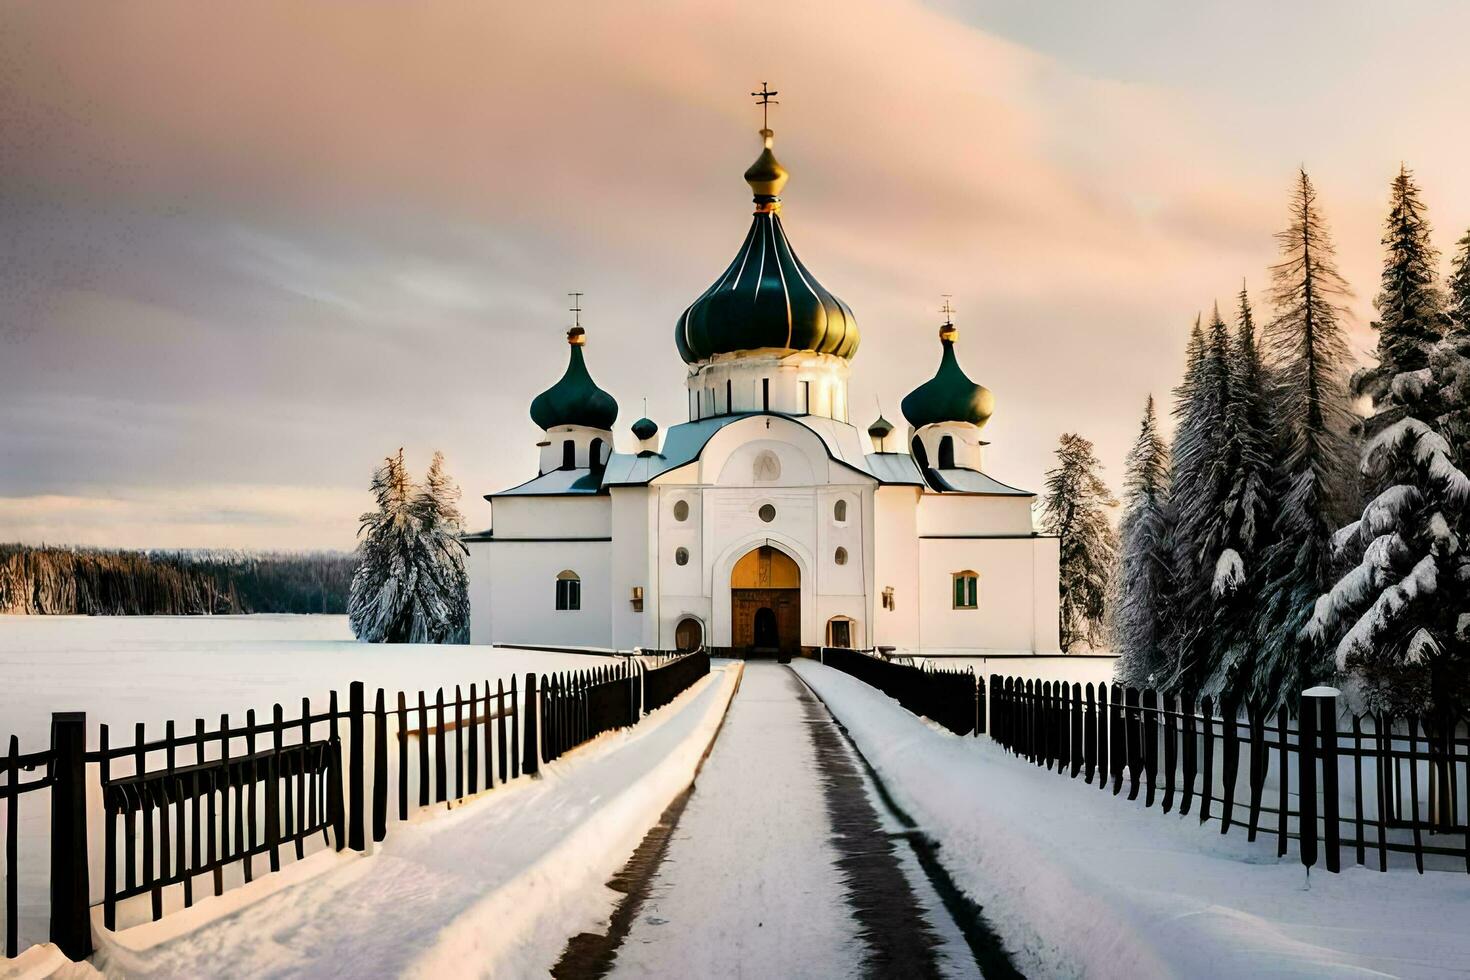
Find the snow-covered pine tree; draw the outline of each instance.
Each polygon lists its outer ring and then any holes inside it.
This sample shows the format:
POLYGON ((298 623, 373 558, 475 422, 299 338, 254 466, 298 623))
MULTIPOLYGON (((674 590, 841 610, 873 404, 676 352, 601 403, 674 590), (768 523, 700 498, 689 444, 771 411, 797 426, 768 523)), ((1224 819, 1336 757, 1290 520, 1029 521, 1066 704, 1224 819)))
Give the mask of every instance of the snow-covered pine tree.
POLYGON ((1170 600, 1173 575, 1171 512, 1169 504, 1169 453, 1158 431, 1153 395, 1149 396, 1138 436, 1126 460, 1125 513, 1119 529, 1119 557, 1113 581, 1110 604, 1111 634, 1119 658, 1114 672, 1118 683, 1140 688, 1157 686, 1162 670, 1168 665, 1167 630, 1172 618, 1170 600))
POLYGON ((1433 724, 1447 712, 1462 713, 1470 701, 1470 555, 1465 547, 1470 529, 1470 480, 1452 458, 1451 448, 1437 422, 1462 409, 1466 378, 1470 376, 1470 339, 1453 335, 1432 349, 1429 368, 1403 372, 1389 382, 1398 416, 1367 443, 1363 465, 1385 488, 1367 504, 1360 519, 1344 528, 1334 539, 1339 553, 1357 563, 1317 601, 1306 633, 1318 645, 1331 651, 1335 669, 1355 675, 1368 708, 1393 714, 1427 713, 1433 724))
MULTIPOLYGON (((1167 691, 1198 691, 1212 666, 1214 606, 1219 589, 1215 587, 1216 569, 1226 547, 1225 504, 1231 481, 1230 438, 1226 429, 1231 393, 1229 333, 1216 305, 1206 334, 1202 334, 1200 360, 1181 387, 1188 389, 1173 452, 1186 478, 1185 489, 1174 499, 1177 510, 1175 565, 1177 591, 1173 611, 1178 624, 1172 662, 1160 686, 1167 691)), ((1232 576, 1241 568, 1238 560, 1225 571, 1228 594, 1239 585, 1232 576)))
POLYGON ((1096 472, 1101 468, 1091 442, 1073 433, 1062 434, 1057 452, 1057 466, 1046 473, 1047 494, 1043 502, 1043 523, 1048 532, 1060 537, 1060 644, 1064 652, 1079 641, 1095 647, 1102 641, 1106 619, 1108 586, 1117 548, 1116 536, 1104 510, 1118 503, 1096 472))
POLYGON ((1334 250, 1309 177, 1302 169, 1293 189, 1290 226, 1277 235, 1284 259, 1271 268, 1275 316, 1265 331, 1267 360, 1272 369, 1281 461, 1277 477, 1279 502, 1263 564, 1261 593, 1254 630, 1258 650, 1251 689, 1253 698, 1265 708, 1281 704, 1306 685, 1330 672, 1330 665, 1315 660, 1301 635, 1318 597, 1333 585, 1332 538, 1356 492, 1349 471, 1350 446, 1347 435, 1351 420, 1344 375, 1349 353, 1342 324, 1349 289, 1335 267, 1334 250))
POLYGON ((426 550, 424 557, 426 596, 425 602, 433 621, 430 631, 431 641, 445 643, 467 643, 469 639, 469 615, 468 580, 464 564, 467 549, 461 540, 464 520, 458 509, 461 490, 445 473, 443 455, 436 451, 422 487, 415 499, 414 506, 420 512, 423 528, 422 545, 426 550))
POLYGON ((367 533, 358 548, 359 564, 353 578, 348 616, 355 635, 363 642, 443 643, 461 641, 468 627, 459 515, 454 504, 459 492, 443 474, 441 457, 436 453, 426 485, 420 487, 408 476, 401 449, 375 471, 372 486, 378 509, 363 514, 359 534, 367 533))
MULTIPOLYGON (((1373 413, 1361 428, 1368 439, 1393 423, 1404 414, 1393 398, 1392 383, 1396 377, 1427 368, 1430 348, 1442 337, 1448 324, 1444 309, 1444 294, 1439 285, 1437 267, 1439 255, 1430 242, 1430 228, 1418 187, 1411 172, 1403 165, 1391 188, 1391 205, 1382 242, 1386 250, 1380 291, 1374 302, 1380 318, 1371 325, 1378 331, 1377 364, 1353 373, 1352 394, 1371 398, 1373 413)), ((1370 484, 1370 490, 1382 488, 1370 484)))
POLYGON ((1470 334, 1470 230, 1457 242, 1457 251, 1452 261, 1448 287, 1448 313, 1451 331, 1470 334))
POLYGON ((1245 697, 1256 650, 1252 628, 1261 582, 1261 558, 1268 542, 1274 501, 1272 489, 1275 445, 1267 376, 1257 347, 1255 322, 1245 283, 1238 294, 1237 324, 1229 355, 1230 388, 1222 430, 1227 473, 1222 511, 1222 544, 1212 570, 1211 594, 1215 602, 1210 658, 1213 663, 1204 689, 1235 698, 1245 697))

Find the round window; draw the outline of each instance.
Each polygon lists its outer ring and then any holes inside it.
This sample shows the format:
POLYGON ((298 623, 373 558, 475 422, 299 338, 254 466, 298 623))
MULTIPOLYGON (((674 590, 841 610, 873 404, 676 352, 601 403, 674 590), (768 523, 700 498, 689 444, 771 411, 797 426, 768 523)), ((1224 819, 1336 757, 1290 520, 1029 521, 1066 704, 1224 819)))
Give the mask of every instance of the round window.
POLYGON ((673 509, 673 516, 676 521, 683 522, 687 520, 689 515, 689 505, 687 501, 682 499, 675 502, 673 509))
POLYGON ((687 565, 689 558, 689 553, 687 549, 683 547, 676 548, 674 559, 677 566, 683 566, 687 565))
POLYGON ((838 565, 846 565, 848 558, 848 553, 846 549, 842 547, 838 547, 834 554, 834 562, 838 565))
POLYGON ((766 523, 772 522, 776 515, 776 511, 773 505, 769 504, 763 504, 758 511, 758 516, 760 520, 766 523))

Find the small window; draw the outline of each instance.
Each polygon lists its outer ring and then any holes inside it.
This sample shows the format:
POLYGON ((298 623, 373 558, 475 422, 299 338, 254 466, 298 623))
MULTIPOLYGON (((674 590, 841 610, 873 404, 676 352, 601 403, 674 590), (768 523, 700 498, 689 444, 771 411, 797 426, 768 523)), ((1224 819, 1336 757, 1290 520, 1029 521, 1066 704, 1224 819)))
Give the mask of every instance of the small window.
POLYGON ((687 521, 689 514, 689 505, 687 501, 682 499, 675 502, 672 513, 675 520, 680 523, 687 521))
POLYGON ((604 460, 603 455, 604 441, 600 438, 595 438, 590 442, 589 453, 589 467, 595 471, 602 469, 604 460))
POLYGON ((845 565, 848 560, 848 551, 843 547, 839 547, 835 550, 834 557, 834 562, 838 565, 845 565))
POLYGON ((676 565, 681 566, 687 565, 689 560, 689 553, 686 547, 678 547, 675 552, 674 558, 676 565))
POLYGON ((767 523, 771 523, 774 519, 776 515, 776 510, 772 504, 763 504, 758 511, 758 516, 761 521, 767 523))
POLYGON ((886 586, 881 593, 882 607, 886 610, 892 611, 896 609, 894 590, 892 586, 886 586))
POLYGON ((847 519, 847 501, 844 499, 839 499, 834 503, 833 516, 835 521, 839 523, 845 523, 847 519))
POLYGON ((575 442, 572 440, 564 440, 563 444, 562 461, 561 469, 568 470, 575 468, 575 442))
POLYGON ((762 386, 762 407, 763 411, 770 411, 770 380, 764 377, 761 382, 762 386))
POLYGON ((953 609, 975 609, 978 605, 978 575, 973 571, 968 570, 953 573, 953 609))
POLYGON ((952 436, 946 435, 941 438, 938 448, 938 469, 955 469, 954 441, 952 436))
POLYGON ((555 609, 561 611, 574 611, 580 609, 580 577, 574 572, 567 569, 558 574, 556 581, 556 598, 555 609))
POLYGON ((725 391, 726 397, 726 414, 733 414, 733 388, 731 379, 727 379, 725 391))

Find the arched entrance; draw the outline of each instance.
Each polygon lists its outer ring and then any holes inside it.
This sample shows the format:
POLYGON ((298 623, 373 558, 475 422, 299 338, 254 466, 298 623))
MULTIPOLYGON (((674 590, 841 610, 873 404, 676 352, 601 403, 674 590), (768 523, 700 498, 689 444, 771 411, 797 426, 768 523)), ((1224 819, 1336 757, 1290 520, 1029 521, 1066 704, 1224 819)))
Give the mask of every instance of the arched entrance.
POLYGON ((800 569, 793 559, 774 547, 762 545, 743 556, 734 566, 731 573, 731 606, 732 646, 744 649, 756 656, 796 655, 800 648, 800 569))
POLYGON ((700 647, 703 642, 703 627, 699 620, 692 617, 686 617, 678 622, 675 632, 675 647, 681 651, 691 651, 700 647))

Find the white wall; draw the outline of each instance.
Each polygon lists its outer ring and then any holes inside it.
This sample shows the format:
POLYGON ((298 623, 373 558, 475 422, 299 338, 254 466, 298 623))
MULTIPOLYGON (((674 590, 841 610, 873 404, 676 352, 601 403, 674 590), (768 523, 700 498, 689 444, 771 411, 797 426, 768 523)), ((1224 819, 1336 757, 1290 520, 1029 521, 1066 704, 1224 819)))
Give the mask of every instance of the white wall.
POLYGON ((520 538, 610 537, 612 531, 612 508, 610 495, 581 494, 550 496, 504 496, 495 498, 492 503, 492 522, 496 539, 520 538))
POLYGON ((1033 529, 1030 503, 1036 498, 1028 496, 994 496, 924 493, 919 502, 917 527, 919 535, 962 534, 1031 534, 1033 529))
POLYGON ((593 465, 590 451, 592 442, 597 439, 603 440, 598 463, 605 464, 613 449, 613 435, 611 431, 564 424, 545 431, 543 441, 549 443, 539 449, 539 472, 543 474, 561 468, 564 457, 564 442, 571 441, 574 445, 574 462, 576 468, 588 468, 593 465))
POLYGON ((611 567, 611 609, 612 637, 610 645, 623 649, 657 646, 658 601, 659 583, 656 555, 649 550, 650 527, 657 518, 656 509, 657 491, 646 487, 618 487, 611 490, 611 517, 613 532, 611 567), (643 611, 637 611, 631 600, 634 587, 641 587, 644 591, 643 611))
POLYGON ((499 642, 569 646, 610 646, 611 550, 610 542, 563 542, 494 540, 470 545, 482 572, 479 579, 472 577, 472 638, 474 642, 499 642), (573 611, 555 610, 556 576, 565 569, 576 572, 581 580, 581 609, 573 611), (487 606, 489 610, 489 624, 478 612, 487 606))
POLYGON ((877 488, 874 497, 874 569, 872 578, 873 618, 872 645, 885 645, 911 648, 918 645, 920 601, 919 590, 917 512, 920 489, 913 487, 886 486, 877 488), (894 589, 894 610, 883 609, 881 599, 884 589, 889 587, 894 589))
POLYGON ((1046 544, 1052 539, 1018 538, 1010 539, 919 539, 921 625, 918 646, 931 649, 971 649, 1001 651, 1055 650, 1055 626, 1049 636, 1038 635, 1038 627, 1047 608, 1054 618, 1057 598, 1038 593, 1038 582, 1045 577, 1037 568, 1038 561, 1045 562, 1044 555, 1056 551, 1046 544), (952 573, 968 569, 979 573, 977 609, 953 609, 952 573))
POLYGON ((765 410, 796 415, 811 414, 847 422, 849 361, 841 357, 813 352, 767 349, 721 355, 695 366, 686 380, 689 420, 765 410), (769 405, 763 396, 762 380, 768 383, 769 405))

